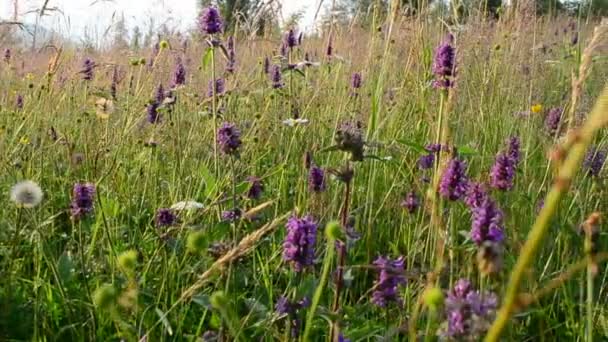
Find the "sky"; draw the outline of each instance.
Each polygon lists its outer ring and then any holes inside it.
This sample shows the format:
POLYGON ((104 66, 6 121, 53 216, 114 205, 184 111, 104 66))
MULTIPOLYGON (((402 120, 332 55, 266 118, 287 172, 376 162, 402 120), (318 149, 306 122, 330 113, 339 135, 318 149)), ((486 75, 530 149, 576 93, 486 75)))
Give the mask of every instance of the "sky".
MULTIPOLYGON (((57 9, 52 16, 43 19, 42 24, 46 27, 60 32, 71 37, 83 37, 86 29, 88 36, 97 39, 103 39, 105 29, 111 25, 113 15, 117 18, 123 14, 129 28, 136 26, 147 27, 148 18, 154 17, 157 26, 164 22, 171 27, 176 27, 183 32, 194 25, 197 16, 196 5, 196 0, 50 0, 48 7, 57 9)), ((310 29, 316 9, 320 0, 279 0, 283 5, 283 18, 298 11, 304 11, 303 29, 310 29)), ((31 22, 35 21, 35 15, 27 13, 30 11, 41 6, 44 0, 18 0, 20 20, 31 22)), ((14 0, 0 0, 0 19, 8 19, 12 17, 14 0)))

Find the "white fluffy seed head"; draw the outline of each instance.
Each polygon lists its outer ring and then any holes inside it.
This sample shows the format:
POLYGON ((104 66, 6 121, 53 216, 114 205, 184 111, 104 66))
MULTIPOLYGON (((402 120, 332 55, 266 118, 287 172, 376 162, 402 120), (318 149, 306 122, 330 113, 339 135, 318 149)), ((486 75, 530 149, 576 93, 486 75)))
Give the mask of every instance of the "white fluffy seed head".
POLYGON ((18 207, 25 208, 32 208, 36 206, 41 202, 43 195, 42 190, 38 184, 32 181, 26 180, 27 181, 22 181, 14 185, 11 189, 10 194, 10 198, 18 207))

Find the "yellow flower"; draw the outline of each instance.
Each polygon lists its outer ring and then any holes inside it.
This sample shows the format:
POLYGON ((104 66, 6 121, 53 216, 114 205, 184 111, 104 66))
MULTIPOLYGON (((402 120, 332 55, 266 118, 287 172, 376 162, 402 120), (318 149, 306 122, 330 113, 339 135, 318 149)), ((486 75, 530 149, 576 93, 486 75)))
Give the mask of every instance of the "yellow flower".
POLYGON ((26 136, 22 136, 19 142, 21 142, 19 143, 25 145, 29 144, 30 141, 28 137, 26 136))
POLYGON ((531 107, 531 111, 536 114, 540 113, 541 112, 543 107, 542 106, 541 104, 536 104, 531 107))

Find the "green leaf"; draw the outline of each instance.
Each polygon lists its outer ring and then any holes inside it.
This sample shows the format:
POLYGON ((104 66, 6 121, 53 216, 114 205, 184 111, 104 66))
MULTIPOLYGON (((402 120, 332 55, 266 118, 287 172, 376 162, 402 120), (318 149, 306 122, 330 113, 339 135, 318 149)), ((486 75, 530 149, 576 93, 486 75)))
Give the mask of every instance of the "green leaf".
POLYGON ((457 151, 458 155, 463 156, 468 156, 477 155, 478 153, 476 150, 470 147, 465 146, 463 147, 457 147, 457 151))
POLYGON ((214 175, 212 174, 208 168, 203 165, 201 165, 200 171, 201 175, 205 184, 205 186, 204 193, 207 198, 212 198, 215 193, 217 189, 217 182, 214 175))
POLYGON ((202 294, 197 294, 192 297, 192 301, 195 303, 200 305, 208 309, 211 309, 211 305, 210 300, 208 295, 202 294))
POLYGON ((173 335, 173 331, 171 326, 164 312, 157 308, 155 308, 155 310, 160 319, 164 326, 167 331, 167 333, 171 336, 173 335))
POLYGON ((201 64, 202 68, 206 68, 211 62, 212 57, 213 53, 213 48, 209 47, 208 47, 203 55, 201 62, 201 64))
POLYGON ((416 143, 404 140, 398 139, 394 141, 396 141, 401 144, 406 146, 409 147, 415 151, 419 153, 425 154, 428 153, 428 152, 424 146, 416 143))
POLYGON ((70 255, 64 252, 60 257, 57 263, 57 268, 61 281, 65 284, 69 284, 73 277, 73 263, 70 255))

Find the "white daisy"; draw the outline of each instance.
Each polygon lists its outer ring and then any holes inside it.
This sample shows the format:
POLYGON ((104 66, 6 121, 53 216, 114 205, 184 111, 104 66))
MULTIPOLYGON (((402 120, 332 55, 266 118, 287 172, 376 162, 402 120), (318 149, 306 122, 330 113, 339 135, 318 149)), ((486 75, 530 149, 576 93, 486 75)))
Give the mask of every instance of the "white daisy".
POLYGON ((38 184, 32 181, 26 180, 18 183, 11 188, 10 195, 11 200, 16 203, 18 207, 27 208, 32 208, 36 206, 41 202, 43 195, 42 190, 38 184))

